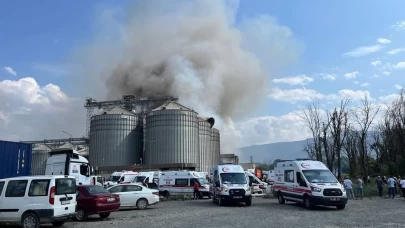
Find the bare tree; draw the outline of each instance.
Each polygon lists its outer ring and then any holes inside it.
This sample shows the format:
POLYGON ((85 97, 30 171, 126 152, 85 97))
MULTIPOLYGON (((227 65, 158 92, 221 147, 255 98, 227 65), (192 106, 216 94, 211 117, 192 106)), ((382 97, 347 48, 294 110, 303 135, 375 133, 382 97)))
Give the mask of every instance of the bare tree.
POLYGON ((341 176, 341 152, 343 145, 345 139, 348 131, 348 113, 347 106, 350 100, 348 99, 343 99, 340 104, 340 108, 341 109, 337 110, 336 106, 331 113, 328 113, 328 118, 330 122, 329 124, 330 132, 332 140, 331 165, 335 164, 334 163, 334 159, 337 158, 337 164, 338 178, 342 177, 341 176))
POLYGON ((369 172, 368 168, 369 162, 369 154, 367 138, 369 129, 373 122, 380 109, 380 107, 371 103, 366 95, 362 102, 362 106, 361 106, 354 110, 353 114, 355 123, 356 123, 359 131, 358 138, 359 136, 359 162, 362 169, 363 175, 367 176, 369 172))
POLYGON ((348 159, 350 174, 353 177, 357 175, 358 159, 358 133, 349 126, 348 126, 345 140, 343 144, 343 147, 345 152, 348 159))
POLYGON ((322 124, 319 106, 319 102, 314 100, 311 103, 307 104, 305 108, 303 108, 303 114, 300 116, 312 133, 313 143, 312 149, 307 148, 305 149, 310 157, 314 158, 319 161, 323 161, 322 148, 321 134, 322 132, 322 124))

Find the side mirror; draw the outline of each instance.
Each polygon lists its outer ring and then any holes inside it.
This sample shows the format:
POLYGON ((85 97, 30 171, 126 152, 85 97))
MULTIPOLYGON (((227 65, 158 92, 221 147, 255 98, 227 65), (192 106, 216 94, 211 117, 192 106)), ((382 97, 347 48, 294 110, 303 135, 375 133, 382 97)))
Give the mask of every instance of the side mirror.
POLYGON ((252 186, 253 185, 252 182, 249 181, 249 186, 252 186))
POLYGON ((215 187, 220 187, 220 183, 218 181, 216 182, 215 183, 215 187))
POLYGON ((306 186, 306 182, 302 180, 301 180, 299 184, 301 186, 306 186))

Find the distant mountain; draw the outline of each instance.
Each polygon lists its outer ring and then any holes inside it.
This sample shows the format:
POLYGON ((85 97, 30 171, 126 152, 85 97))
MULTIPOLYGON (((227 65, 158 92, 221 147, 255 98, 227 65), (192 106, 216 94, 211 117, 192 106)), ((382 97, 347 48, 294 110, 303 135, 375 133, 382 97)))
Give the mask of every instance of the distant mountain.
POLYGON ((281 159, 285 160, 299 158, 306 158, 308 157, 307 153, 303 150, 306 143, 306 139, 301 141, 282 142, 276 143, 267 144, 259 145, 254 145, 246 147, 240 148, 240 153, 238 153, 240 163, 245 163, 250 162, 250 156, 253 156, 253 161, 256 162, 273 161, 277 159, 281 159))

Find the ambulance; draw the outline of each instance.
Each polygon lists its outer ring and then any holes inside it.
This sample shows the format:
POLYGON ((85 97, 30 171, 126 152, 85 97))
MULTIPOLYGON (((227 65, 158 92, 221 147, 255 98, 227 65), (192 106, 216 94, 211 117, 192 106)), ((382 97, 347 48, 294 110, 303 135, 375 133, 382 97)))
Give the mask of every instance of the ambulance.
POLYGON ((108 187, 109 186, 111 186, 119 184, 131 183, 139 174, 138 172, 128 171, 124 171, 120 172, 114 172, 107 180, 105 185, 108 187))
POLYGON ((259 193, 257 194, 262 194, 268 186, 268 184, 262 181, 252 173, 249 171, 247 171, 245 172, 249 179, 249 181, 252 185, 251 188, 251 192, 252 194, 259 193))
POLYGON ((283 204, 287 201, 302 203, 306 209, 310 209, 317 205, 326 206, 334 206, 338 209, 344 209, 347 203, 348 199, 344 188, 332 173, 322 162, 310 160, 291 160, 287 161, 278 162, 274 170, 276 178, 273 188, 273 195, 278 198, 278 203, 283 204))
POLYGON ((193 194, 194 190, 194 182, 197 181, 199 185, 199 190, 200 194, 199 198, 206 196, 210 197, 209 184, 207 180, 200 173, 192 171, 164 171, 160 173, 159 182, 159 193, 166 197, 172 195, 189 194, 193 194))
POLYGON ((212 199, 214 203, 217 203, 221 206, 225 204, 225 202, 244 202, 247 206, 251 206, 252 200, 251 189, 252 183, 250 183, 249 179, 242 166, 234 164, 223 163, 213 168, 210 173, 210 178, 212 181, 210 185, 210 191, 213 197, 212 199))

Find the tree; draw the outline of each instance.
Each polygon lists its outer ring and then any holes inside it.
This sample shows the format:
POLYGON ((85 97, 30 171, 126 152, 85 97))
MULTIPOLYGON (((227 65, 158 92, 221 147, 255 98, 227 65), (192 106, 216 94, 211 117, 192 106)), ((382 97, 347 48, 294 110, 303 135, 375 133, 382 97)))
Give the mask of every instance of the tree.
POLYGON ((368 98, 366 94, 363 100, 361 106, 357 108, 353 111, 354 120, 359 130, 358 139, 359 137, 359 162, 362 169, 363 175, 368 176, 369 171, 367 167, 369 162, 368 162, 370 154, 369 154, 367 138, 369 129, 373 122, 380 109, 380 107, 376 105, 370 103, 368 98))
POLYGON ((349 103, 349 99, 343 99, 340 104, 340 108, 338 111, 336 107, 331 113, 328 113, 329 124, 330 132, 332 140, 332 153, 331 160, 332 158, 331 165, 335 164, 334 163, 334 158, 337 158, 337 164, 338 178, 342 177, 341 176, 341 152, 343 145, 345 139, 347 135, 349 125, 348 124, 348 115, 347 106, 349 103))
POLYGON ((358 158, 358 133, 354 130, 348 126, 346 135, 345 140, 342 146, 343 146, 348 161, 349 171, 350 176, 354 177, 357 176, 358 158))
POLYGON ((306 148, 308 149, 305 149, 310 157, 319 161, 323 161, 322 150, 322 143, 321 138, 322 128, 322 124, 319 106, 319 102, 314 100, 311 103, 307 104, 305 108, 303 108, 301 118, 305 123, 312 133, 313 143, 312 149, 306 148))

